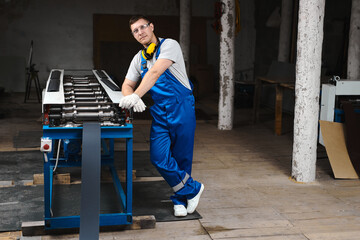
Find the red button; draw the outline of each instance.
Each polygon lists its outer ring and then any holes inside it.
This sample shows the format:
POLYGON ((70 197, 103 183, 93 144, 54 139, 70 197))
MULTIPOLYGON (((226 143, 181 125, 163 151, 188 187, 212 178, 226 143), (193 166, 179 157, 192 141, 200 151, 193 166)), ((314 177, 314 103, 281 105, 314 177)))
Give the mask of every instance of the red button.
POLYGON ((46 143, 43 147, 44 150, 48 150, 49 149, 49 145, 47 144, 46 143))

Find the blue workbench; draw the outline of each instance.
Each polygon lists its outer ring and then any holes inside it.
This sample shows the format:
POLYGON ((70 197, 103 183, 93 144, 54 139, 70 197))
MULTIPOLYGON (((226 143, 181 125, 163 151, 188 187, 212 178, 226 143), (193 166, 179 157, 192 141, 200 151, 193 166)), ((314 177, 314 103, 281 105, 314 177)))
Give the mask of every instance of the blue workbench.
MULTIPOLYGON (((123 126, 105 126, 101 127, 101 139, 103 152, 101 159, 101 165, 109 167, 117 195, 123 211, 118 213, 100 214, 99 219, 99 226, 123 225, 132 224, 132 188, 133 148, 133 125, 128 123, 123 126), (123 189, 114 165, 114 139, 118 138, 126 139, 126 190, 123 189)), ((44 124, 43 129, 43 137, 52 139, 52 152, 45 153, 44 160, 44 191, 45 213, 45 229, 76 228, 80 228, 80 215, 56 217, 52 216, 53 174, 53 170, 56 164, 57 149, 55 149, 55 140, 64 139, 71 140, 78 139, 82 139, 82 127, 50 127, 44 124)), ((70 160, 65 157, 59 157, 57 167, 81 167, 81 160, 70 160)))

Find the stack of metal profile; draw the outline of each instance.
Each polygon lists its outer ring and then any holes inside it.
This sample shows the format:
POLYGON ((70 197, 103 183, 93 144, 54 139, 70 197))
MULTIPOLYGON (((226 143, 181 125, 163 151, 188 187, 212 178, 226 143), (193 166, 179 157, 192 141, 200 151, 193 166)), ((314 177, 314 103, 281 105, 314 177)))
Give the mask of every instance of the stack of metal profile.
POLYGON ((51 70, 48 81, 46 90, 44 92, 43 108, 44 124, 52 126, 58 126, 75 127, 80 125, 85 121, 100 121, 102 126, 120 126, 131 120, 130 112, 118 107, 119 100, 122 96, 120 89, 104 70, 96 70, 82 71, 81 73, 69 74, 62 70, 51 70))

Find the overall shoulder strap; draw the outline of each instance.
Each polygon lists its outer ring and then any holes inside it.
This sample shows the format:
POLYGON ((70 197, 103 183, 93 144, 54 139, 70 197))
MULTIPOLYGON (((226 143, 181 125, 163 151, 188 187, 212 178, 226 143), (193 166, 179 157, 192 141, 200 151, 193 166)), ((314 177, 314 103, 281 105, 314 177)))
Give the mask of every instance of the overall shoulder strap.
POLYGON ((146 59, 141 55, 143 54, 140 54, 141 58, 141 69, 142 71, 146 69, 147 69, 147 63, 146 59))
POLYGON ((160 53, 160 49, 161 45, 166 39, 164 38, 160 41, 156 54, 156 61, 158 58, 160 53))

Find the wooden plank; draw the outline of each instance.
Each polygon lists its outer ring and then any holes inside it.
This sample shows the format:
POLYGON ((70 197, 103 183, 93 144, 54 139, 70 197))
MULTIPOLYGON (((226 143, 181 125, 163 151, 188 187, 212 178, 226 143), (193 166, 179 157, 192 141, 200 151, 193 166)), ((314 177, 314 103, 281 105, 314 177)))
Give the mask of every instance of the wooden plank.
POLYGON ((0 188, 7 187, 13 187, 14 185, 14 181, 12 180, 8 181, 0 181, 0 188))
POLYGON ((134 179, 134 182, 147 182, 160 181, 164 181, 164 178, 160 176, 161 177, 136 177, 138 178, 134 179))
MULTIPOLYGON (((79 228, 61 229, 45 230, 44 225, 44 221, 34 221, 32 222, 22 222, 21 228, 23 236, 37 236, 57 234, 66 234, 79 233, 79 228)), ((104 226, 100 227, 100 231, 104 232, 111 231, 131 230, 150 229, 154 229, 156 226, 156 220, 155 216, 151 215, 145 216, 133 216, 133 224, 129 225, 108 226, 104 226)))
POLYGON ((260 77, 262 76, 258 77, 259 80, 269 83, 273 84, 277 84, 278 82, 276 80, 264 77, 260 77))
POLYGON ((253 116, 252 120, 254 124, 255 123, 259 121, 259 109, 261 96, 262 82, 259 77, 254 80, 257 82, 255 82, 253 102, 253 116))
POLYGON ((285 88, 287 88, 293 90, 295 89, 295 84, 293 83, 282 83, 279 85, 285 88))
POLYGON ((276 85, 276 92, 275 111, 275 131, 276 135, 280 136, 282 133, 282 111, 283 93, 283 87, 279 86, 281 85, 276 85))
POLYGON ((44 175, 42 174, 34 174, 33 177, 33 184, 36 185, 44 184, 44 175))
MULTIPOLYGON (((81 184, 81 180, 78 180, 71 182, 71 178, 70 173, 66 173, 62 174, 58 174, 54 175, 54 184, 81 184)), ((33 177, 33 184, 36 185, 40 185, 44 184, 44 178, 43 174, 34 174, 33 177)), ((101 177, 101 181, 104 182, 112 182, 112 178, 110 172, 108 171, 103 171, 101 177)), ((126 180, 126 171, 124 170, 118 170, 117 172, 120 180, 121 182, 125 182, 126 180)), ((136 178, 136 170, 132 170, 132 177, 134 181, 136 178)))
POLYGON ((46 232, 44 228, 44 221, 35 221, 31 222, 22 222, 22 226, 21 227, 22 231, 22 235, 25 236, 31 236, 46 235, 46 232))
POLYGON ((20 182, 25 186, 30 186, 34 185, 33 180, 21 180, 20 182))
MULTIPOLYGON (((66 173, 62 174, 58 174, 54 175, 54 184, 70 184, 71 182, 71 178, 70 173, 66 173)), ((33 184, 35 185, 39 185, 44 184, 44 175, 42 174, 34 174, 33 177, 33 184)))
POLYGON ((0 240, 17 240, 21 238, 21 231, 16 231, 12 232, 0 232, 0 240))
POLYGON ((156 221, 155 216, 151 215, 147 215, 149 216, 134 216, 133 219, 133 224, 127 226, 129 227, 125 228, 131 230, 148 229, 152 229, 156 227, 156 221))
POLYGON ((58 174, 54 175, 54 184, 70 184, 71 182, 71 180, 70 173, 66 173, 62 174, 58 174))
MULTIPOLYGON (((111 173, 108 171, 102 171, 101 176, 101 181, 106 182, 112 182, 112 180, 111 173)), ((124 170, 117 170, 117 173, 121 182, 125 182, 126 180, 126 171, 124 170)), ((135 180, 136 178, 136 170, 132 170, 132 179, 135 180)))

